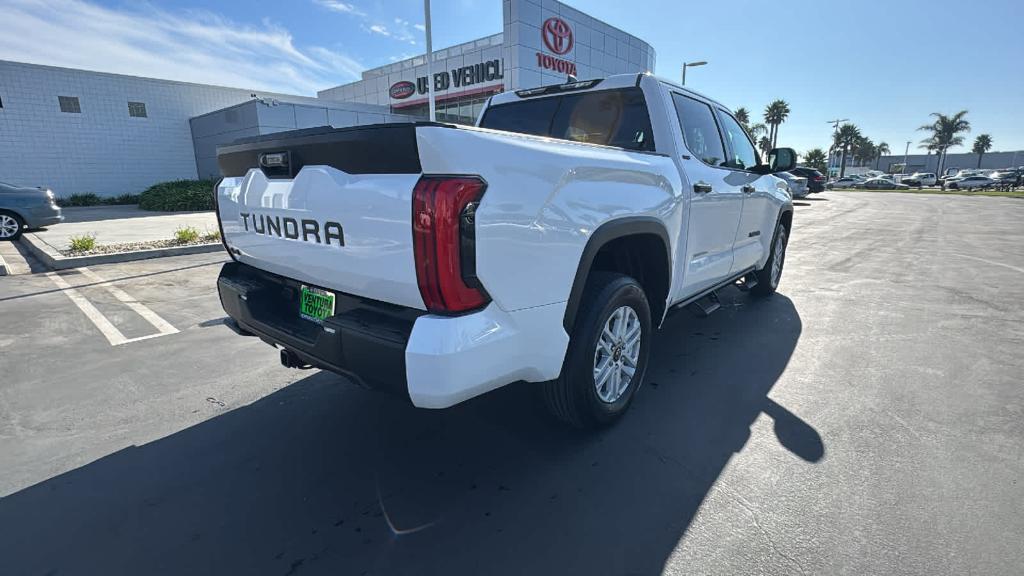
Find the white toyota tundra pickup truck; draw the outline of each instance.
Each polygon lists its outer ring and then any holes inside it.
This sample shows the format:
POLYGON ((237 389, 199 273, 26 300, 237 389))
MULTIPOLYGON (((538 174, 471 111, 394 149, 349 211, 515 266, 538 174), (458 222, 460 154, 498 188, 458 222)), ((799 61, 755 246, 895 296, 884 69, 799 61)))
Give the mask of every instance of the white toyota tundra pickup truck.
POLYGON ((215 190, 223 242, 233 261, 225 264, 217 281, 222 305, 239 328, 279 348, 282 362, 291 367, 315 367, 342 373, 367 386, 398 390, 420 408, 444 408, 513 382, 536 382, 548 407, 558 418, 582 427, 605 426, 626 411, 644 376, 654 332, 672 310, 696 306, 707 313, 716 307, 718 289, 733 284, 761 296, 771 295, 779 285, 792 218, 792 200, 783 181, 771 175, 794 167, 795 153, 787 148, 774 149, 764 163, 734 115, 714 100, 652 76, 631 74, 506 93, 492 97, 475 127, 423 122, 299 130, 241 140, 217 150, 222 179, 215 190))

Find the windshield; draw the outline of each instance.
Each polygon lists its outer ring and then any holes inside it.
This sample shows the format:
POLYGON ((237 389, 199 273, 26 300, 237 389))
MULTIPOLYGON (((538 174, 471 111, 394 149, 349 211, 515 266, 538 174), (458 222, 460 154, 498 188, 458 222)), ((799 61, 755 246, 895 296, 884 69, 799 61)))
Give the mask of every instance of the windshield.
POLYGON ((641 89, 633 87, 624 89, 606 90, 531 99, 488 107, 480 123, 481 127, 550 137, 577 142, 605 145, 643 151, 654 151, 654 141, 647 106, 641 89))

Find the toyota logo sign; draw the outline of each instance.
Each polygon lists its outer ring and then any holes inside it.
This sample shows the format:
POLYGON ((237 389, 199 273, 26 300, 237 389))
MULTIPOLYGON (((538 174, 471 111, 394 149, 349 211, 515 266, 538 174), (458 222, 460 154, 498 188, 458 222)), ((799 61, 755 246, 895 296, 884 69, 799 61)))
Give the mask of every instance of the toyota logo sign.
POLYGON ((407 81, 399 81, 392 85, 389 90, 390 97, 394 99, 404 99, 413 95, 416 91, 416 86, 413 82, 407 81))
POLYGON ((541 30, 543 42, 549 50, 559 55, 567 54, 573 48, 573 32, 569 25, 563 20, 557 17, 552 17, 545 21, 541 30))

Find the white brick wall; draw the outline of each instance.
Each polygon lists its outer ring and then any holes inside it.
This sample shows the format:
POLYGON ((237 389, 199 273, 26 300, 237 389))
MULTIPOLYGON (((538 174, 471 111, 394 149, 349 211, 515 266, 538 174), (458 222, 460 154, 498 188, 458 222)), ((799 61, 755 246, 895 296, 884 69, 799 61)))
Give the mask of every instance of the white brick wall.
MULTIPOLYGON (((254 91, 0 61, 0 176, 0 180, 27 186, 46 185, 61 196, 83 191, 104 195, 140 192, 153 183, 180 178, 196 178, 197 171, 189 118, 249 100, 254 91), (78 96, 81 114, 60 112, 57 96, 78 96), (127 101, 146 103, 147 118, 129 117, 127 101)), ((257 92, 261 96, 302 99, 298 97, 257 92)))

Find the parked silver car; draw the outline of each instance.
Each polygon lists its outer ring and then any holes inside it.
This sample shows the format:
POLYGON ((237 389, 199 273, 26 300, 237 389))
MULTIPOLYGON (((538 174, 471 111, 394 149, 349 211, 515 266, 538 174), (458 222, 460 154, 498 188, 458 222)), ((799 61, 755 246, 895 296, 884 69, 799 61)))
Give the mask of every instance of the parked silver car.
POLYGON ((788 185, 793 198, 801 198, 806 197, 809 193, 807 178, 803 177, 797 176, 789 172, 781 172, 774 175, 786 181, 788 185))
POLYGON ((989 177, 972 175, 964 178, 959 178, 948 182, 947 185, 950 189, 962 189, 969 190, 990 188, 996 184, 995 180, 989 177))
POLYGON ((901 183, 897 183, 893 181, 893 179, 886 177, 879 177, 877 178, 872 178, 865 181, 861 184, 862 188, 870 190, 908 190, 911 186, 901 183))
POLYGON ((63 220, 63 216, 52 191, 44 188, 21 187, 10 184, 0 182, 0 241, 17 239, 25 229, 34 229, 59 223, 63 220))

